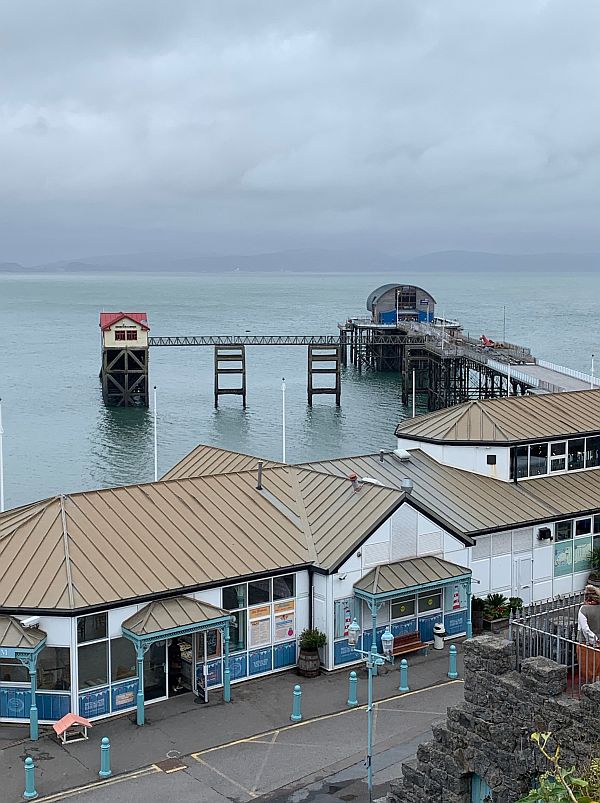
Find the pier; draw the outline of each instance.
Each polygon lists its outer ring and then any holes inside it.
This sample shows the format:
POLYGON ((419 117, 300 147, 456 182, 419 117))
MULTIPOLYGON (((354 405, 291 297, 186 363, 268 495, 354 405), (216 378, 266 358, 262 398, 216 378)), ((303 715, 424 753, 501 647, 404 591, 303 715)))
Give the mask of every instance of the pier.
POLYGON ((146 313, 102 313, 103 354, 101 373, 104 400, 107 405, 128 406, 135 405, 148 406, 148 356, 150 348, 211 347, 214 352, 214 403, 217 408, 220 395, 239 395, 246 407, 247 363, 246 347, 307 347, 307 402, 312 405, 314 395, 334 395, 336 406, 341 404, 342 368, 350 366, 359 371, 394 372, 400 377, 402 402, 407 406, 412 397, 425 401, 428 410, 436 410, 471 400, 517 395, 562 392, 600 387, 600 380, 593 376, 536 358, 527 347, 482 336, 476 339, 465 334, 460 322, 435 316, 435 300, 427 291, 413 285, 388 284, 376 289, 367 299, 368 317, 350 317, 338 326, 338 334, 245 334, 150 336, 146 313), (234 387, 223 386, 220 379, 227 374, 239 376, 239 384, 234 387), (317 381, 320 376, 329 376, 332 382, 323 386, 317 381))

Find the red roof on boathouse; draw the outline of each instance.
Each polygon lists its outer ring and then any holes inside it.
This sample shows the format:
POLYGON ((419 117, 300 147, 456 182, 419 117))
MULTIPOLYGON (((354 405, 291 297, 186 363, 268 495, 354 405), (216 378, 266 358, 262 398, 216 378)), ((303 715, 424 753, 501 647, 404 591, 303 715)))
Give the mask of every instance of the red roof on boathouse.
POLYGON ((100 327, 102 331, 106 331, 108 329, 114 324, 125 318, 129 318, 142 326, 143 330, 149 331, 148 318, 147 313, 143 312, 100 312, 100 327))

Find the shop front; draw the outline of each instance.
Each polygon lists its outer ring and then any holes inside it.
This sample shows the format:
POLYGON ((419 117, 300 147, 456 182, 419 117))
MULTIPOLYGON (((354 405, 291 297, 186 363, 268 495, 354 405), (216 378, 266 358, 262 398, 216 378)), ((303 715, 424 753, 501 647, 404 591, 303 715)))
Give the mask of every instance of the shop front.
POLYGON ((434 556, 425 556, 379 566, 371 570, 354 585, 354 596, 335 601, 334 618, 334 663, 339 665, 357 660, 356 651, 348 645, 348 627, 354 617, 360 623, 362 632, 357 649, 369 650, 375 637, 378 651, 382 651, 381 636, 388 626, 395 637, 418 631, 421 642, 433 641, 433 629, 436 624, 443 623, 447 636, 471 635, 470 599, 471 595, 471 570, 434 556))

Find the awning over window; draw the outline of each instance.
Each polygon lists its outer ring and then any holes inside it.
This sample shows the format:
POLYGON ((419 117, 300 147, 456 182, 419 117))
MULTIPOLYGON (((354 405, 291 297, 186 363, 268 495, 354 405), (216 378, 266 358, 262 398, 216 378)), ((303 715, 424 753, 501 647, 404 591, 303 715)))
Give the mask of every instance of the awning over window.
POLYGON ((136 640, 152 640, 159 636, 184 635, 189 633, 223 626, 231 621, 231 614, 227 611, 204 602, 185 596, 177 597, 155 601, 145 606, 124 622, 122 626, 123 632, 136 640))
POLYGON ((8 658, 12 658, 35 653, 37 654, 43 647, 46 641, 47 635, 45 632, 37 628, 27 628, 23 627, 17 618, 9 615, 0 614, 0 657, 8 658))
POLYGON ((381 600, 404 594, 446 585, 452 582, 471 579, 471 570, 434 556, 424 556, 405 560, 376 567, 354 584, 355 596, 365 599, 372 599, 381 600))

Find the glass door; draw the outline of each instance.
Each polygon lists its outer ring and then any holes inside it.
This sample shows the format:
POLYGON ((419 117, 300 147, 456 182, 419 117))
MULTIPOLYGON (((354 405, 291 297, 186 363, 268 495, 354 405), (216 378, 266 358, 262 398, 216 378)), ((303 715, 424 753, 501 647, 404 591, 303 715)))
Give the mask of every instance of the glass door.
POLYGON ((162 698, 167 696, 167 667, 166 644, 165 639, 153 644, 144 656, 144 696, 146 701, 162 698))

